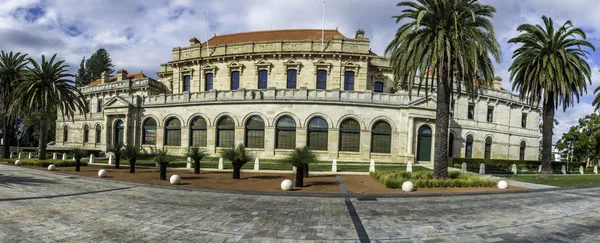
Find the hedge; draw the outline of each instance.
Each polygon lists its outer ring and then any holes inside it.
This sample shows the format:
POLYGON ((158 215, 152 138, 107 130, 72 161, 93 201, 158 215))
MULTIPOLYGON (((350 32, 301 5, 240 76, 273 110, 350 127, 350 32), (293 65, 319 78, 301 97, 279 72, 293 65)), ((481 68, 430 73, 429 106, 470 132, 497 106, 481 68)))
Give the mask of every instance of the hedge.
POLYGON ((493 179, 482 178, 476 175, 460 173, 458 172, 449 172, 448 179, 433 179, 433 171, 423 171, 408 173, 410 172, 384 171, 370 172, 371 177, 378 181, 387 188, 401 188, 403 183, 410 180, 416 188, 448 187, 496 187, 496 181, 492 180, 493 179))
MULTIPOLYGON (((74 167, 76 166, 76 162, 71 160, 54 160, 50 159, 42 161, 40 161, 36 159, 20 159, 20 161, 20 165, 25 166, 35 166, 46 167, 52 164, 53 164, 57 167, 74 167)), ((2 162, 6 162, 9 163, 14 164, 15 161, 19 159, 2 159, 2 162)), ((87 162, 81 161, 79 166, 87 166, 88 164, 87 162)))
MULTIPOLYGON (((510 160, 488 159, 478 159, 456 158, 448 158, 448 167, 458 168, 462 168, 462 163, 467 163, 467 171, 478 173, 481 163, 485 163, 485 170, 486 174, 512 174, 511 167, 514 163, 517 167, 518 173, 538 173, 539 167, 542 163, 541 161, 523 160, 510 160), (526 172, 522 171, 526 169, 526 172)), ((561 173, 562 167, 564 165, 566 166, 567 162, 559 161, 553 161, 551 165, 554 173, 561 173)), ((569 167, 568 171, 578 171, 580 166, 585 166, 585 162, 569 162, 569 167)))

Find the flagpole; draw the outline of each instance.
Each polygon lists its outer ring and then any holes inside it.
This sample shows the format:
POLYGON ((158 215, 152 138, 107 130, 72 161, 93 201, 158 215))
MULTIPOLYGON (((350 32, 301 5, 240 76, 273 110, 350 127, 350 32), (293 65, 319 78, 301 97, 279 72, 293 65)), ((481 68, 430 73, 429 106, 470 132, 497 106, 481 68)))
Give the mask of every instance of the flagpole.
POLYGON ((211 55, 209 53, 209 43, 208 32, 208 28, 206 14, 204 11, 205 28, 206 42, 206 50, 207 56, 211 55))
POLYGON ((324 29, 325 13, 325 5, 326 1, 324 1, 323 6, 322 24, 322 41, 321 45, 322 47, 322 51, 324 51, 324 29))

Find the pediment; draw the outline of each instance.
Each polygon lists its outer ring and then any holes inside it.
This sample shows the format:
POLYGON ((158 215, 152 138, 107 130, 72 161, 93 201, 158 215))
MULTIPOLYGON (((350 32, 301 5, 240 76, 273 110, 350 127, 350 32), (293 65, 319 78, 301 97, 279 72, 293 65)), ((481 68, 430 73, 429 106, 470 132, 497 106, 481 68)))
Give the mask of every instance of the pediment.
POLYGON ((120 108, 127 108, 133 106, 133 104, 124 98, 117 96, 113 97, 103 106, 103 109, 120 108))
POLYGON ((430 96, 426 97, 421 97, 410 102, 409 105, 411 107, 434 108, 436 107, 437 100, 436 97, 430 96))

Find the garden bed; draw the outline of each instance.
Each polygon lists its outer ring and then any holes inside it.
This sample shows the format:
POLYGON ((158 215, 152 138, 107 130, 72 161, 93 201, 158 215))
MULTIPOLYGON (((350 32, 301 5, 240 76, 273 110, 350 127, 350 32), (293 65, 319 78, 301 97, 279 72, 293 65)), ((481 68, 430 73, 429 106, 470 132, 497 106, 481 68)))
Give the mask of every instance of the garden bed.
POLYGON ((591 175, 588 174, 584 175, 555 175, 553 179, 538 179, 537 176, 523 176, 525 175, 517 176, 507 176, 506 178, 517 181, 539 184, 554 186, 562 187, 579 186, 600 186, 600 175, 591 175))

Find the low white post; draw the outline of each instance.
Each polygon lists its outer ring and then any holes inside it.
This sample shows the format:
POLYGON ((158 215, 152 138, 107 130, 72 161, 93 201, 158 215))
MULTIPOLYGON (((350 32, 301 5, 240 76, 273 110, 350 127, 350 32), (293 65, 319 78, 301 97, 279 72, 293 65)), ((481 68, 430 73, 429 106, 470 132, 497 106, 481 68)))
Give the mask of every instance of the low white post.
POLYGON ((467 165, 464 161, 461 166, 461 171, 462 173, 466 173, 467 171, 467 165))
POLYGON ((259 157, 255 158, 254 165, 254 169, 255 171, 259 171, 260 167, 259 166, 259 158, 257 158, 259 157))
POLYGON ((406 172, 412 173, 413 172, 412 167, 412 161, 409 161, 406 168, 406 172))
POLYGON ((89 158, 89 162, 87 163, 94 163, 95 157, 94 159, 94 154, 90 154, 89 158))
POLYGON ((580 174, 584 174, 584 170, 583 166, 580 166, 579 170, 580 174))
POLYGON ((295 166, 293 166, 292 171, 295 172, 297 171, 297 167, 295 166))
POLYGON ((219 158, 219 162, 218 167, 219 170, 223 170, 223 158, 219 158))
POLYGON ((113 161, 113 157, 114 155, 113 154, 109 154, 108 165, 112 165, 113 161))
POLYGON ((77 160, 75 158, 75 156, 73 156, 72 161, 73 161, 77 160))
POLYGON ((566 174, 567 172, 566 173, 566 169, 565 165, 562 165, 562 166, 561 170, 562 174, 566 174))
POLYGON ((538 173, 540 173, 542 169, 542 165, 540 164, 539 166, 538 173))
POLYGON ((62 160, 67 160, 67 155, 68 154, 64 153, 62 155, 62 160))
POLYGON ((598 166, 594 166, 594 173, 597 174, 598 174, 598 166))
POLYGON ((57 154, 55 151, 53 154, 53 160, 57 160, 57 154))
POLYGON ((12 152, 10 152, 9 157, 11 159, 14 157, 12 152))
POLYGON ((30 151, 28 154, 28 159, 31 159, 32 155, 32 154, 30 151))
POLYGON ((374 160, 370 160, 369 172, 375 172, 375 162, 374 160))
POLYGON ((332 172, 335 172, 333 173, 337 172, 337 161, 335 158, 332 162, 332 172))
POLYGON ((191 169, 192 167, 192 161, 191 157, 187 157, 187 163, 186 167, 187 169, 191 169))
POLYGON ((18 158, 21 159, 22 158, 22 154, 20 151, 18 154, 18 158))
POLYGON ((485 173, 485 164, 483 163, 480 164, 479 174, 484 175, 485 173))
POLYGON ((512 164, 511 168, 511 172, 516 175, 517 173, 517 168, 516 164, 512 164))

